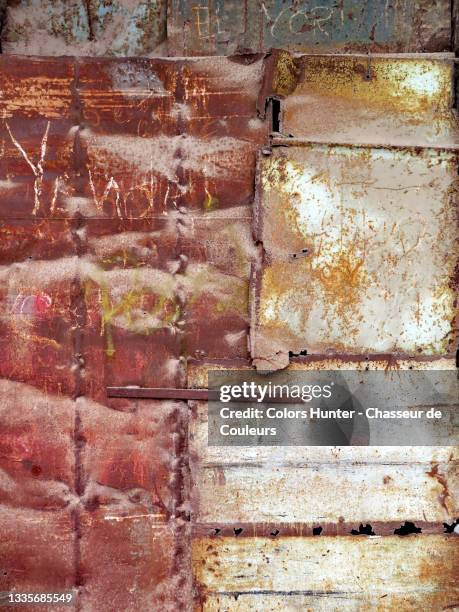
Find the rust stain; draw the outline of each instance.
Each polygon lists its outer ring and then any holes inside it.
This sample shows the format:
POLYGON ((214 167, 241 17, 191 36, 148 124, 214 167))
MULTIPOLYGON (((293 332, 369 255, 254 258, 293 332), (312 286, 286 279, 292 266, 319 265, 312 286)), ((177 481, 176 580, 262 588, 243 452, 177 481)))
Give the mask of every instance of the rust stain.
POLYGON ((292 55, 285 51, 280 51, 274 55, 274 72, 272 78, 273 93, 280 96, 287 96, 293 93, 297 86, 298 79, 301 73, 301 69, 298 67, 297 62, 292 55))
POLYGON ((421 152, 310 145, 283 150, 275 149, 271 157, 262 159, 258 217, 262 215, 263 268, 254 290, 258 300, 253 328, 256 358, 261 358, 267 344, 277 343, 280 351, 298 353, 304 349, 313 354, 329 350, 348 353, 379 352, 436 355, 445 355, 454 350, 456 306, 454 282, 457 239, 457 206, 455 202, 455 153, 426 150, 421 152), (391 302, 402 326, 396 331, 390 332, 392 315, 381 311, 391 302), (423 255, 427 258, 418 277, 416 266, 423 255), (307 255, 296 259, 291 256, 306 248, 307 255), (380 324, 384 329, 384 339, 378 340, 380 324), (419 217, 421 208, 425 208, 424 221, 419 217), (399 221, 388 211, 396 209, 399 221), (433 273, 430 281, 427 276, 429 268, 433 273))
MULTIPOLYGON (((187 59, 0 58, 0 128, 1 308, 0 419, 5 434, 1 442, 1 552, 5 568, 0 588, 30 590, 34 583, 47 590, 80 587, 78 606, 97 609, 106 604, 109 589, 116 608, 165 609, 185 609, 192 597, 191 563, 201 606, 242 609, 266 604, 259 597, 275 597, 279 610, 292 600, 298 609, 313 609, 336 596, 363 607, 449 605, 456 599, 451 571, 455 560, 451 536, 439 536, 444 511, 451 514, 454 496, 448 470, 457 453, 448 449, 280 449, 235 449, 230 456, 206 444, 206 408, 197 393, 172 395, 174 389, 206 387, 208 368, 288 367, 292 369, 358 369, 455 368, 456 327, 457 165, 454 130, 449 130, 452 65, 450 58, 297 57, 285 49, 269 54, 187 59), (331 144, 325 130, 314 145, 321 103, 328 114, 331 98, 341 119, 353 106, 378 124, 385 113, 402 116, 402 141, 361 146, 365 135, 353 126, 351 146, 331 144), (288 146, 265 148, 257 177, 256 154, 269 144, 268 121, 263 120, 266 97, 283 98, 283 128, 295 132, 288 146), (160 398, 107 397, 107 387, 167 389, 160 398), (403 521, 416 520, 422 536, 388 537, 403 521), (414 130, 425 137, 430 113, 438 119, 426 147, 410 141, 414 130), (93 551, 117 562, 101 566, 93 551), (38 552, 47 573, 32 563, 38 552), (253 206, 255 181, 259 182, 256 211, 253 206), (362 524, 358 538, 348 534, 362 524), (384 537, 361 534, 366 529, 384 537)), ((134 48, 153 52, 147 23, 133 26, 140 38, 120 41, 115 53, 134 48)), ((101 32, 93 13, 88 12, 90 45, 75 44, 75 51, 96 49, 101 32)), ((206 31, 214 22, 199 10, 199 31, 209 49, 215 41, 206 31)), ((304 34, 318 28, 317 19, 298 28, 304 34)), ((370 33, 378 44, 378 25, 371 24, 370 33)))
POLYGON ((442 487, 442 491, 438 498, 440 504, 445 510, 449 515, 451 511, 450 504, 448 503, 451 496, 448 486, 448 482, 445 476, 442 475, 439 471, 439 464, 433 464, 431 470, 427 472, 427 475, 437 480, 442 487))
POLYGON ((299 57, 296 61, 301 73, 295 92, 286 98, 282 111, 282 127, 283 133, 297 140, 356 145, 360 143, 389 146, 407 146, 459 148, 459 133, 456 119, 452 110, 451 84, 454 71, 454 58, 448 53, 431 55, 321 56, 313 55, 299 57), (304 120, 303 110, 306 104, 308 109, 307 121, 304 120))

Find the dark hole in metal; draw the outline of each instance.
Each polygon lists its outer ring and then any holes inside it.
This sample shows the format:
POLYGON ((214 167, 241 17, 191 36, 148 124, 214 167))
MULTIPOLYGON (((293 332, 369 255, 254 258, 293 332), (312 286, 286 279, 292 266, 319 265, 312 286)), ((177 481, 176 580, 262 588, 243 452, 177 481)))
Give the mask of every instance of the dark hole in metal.
POLYGON ((404 525, 403 525, 399 528, 394 530, 394 534, 402 536, 404 536, 412 534, 421 533, 423 529, 416 527, 414 523, 409 521, 405 521, 404 525))
POLYGON ((443 523, 445 533, 454 533, 455 528, 459 525, 459 518, 458 518, 450 524, 447 523, 443 523))
POLYGON ((372 536, 376 535, 373 530, 371 525, 369 524, 364 525, 362 524, 361 523, 358 530, 354 529, 351 530, 351 534, 354 535, 372 535, 372 536))
POLYGON ((295 253, 290 254, 292 258, 303 257, 309 254, 309 250, 308 248, 304 248, 300 251, 295 253))
MULTIPOLYGON (((458 99, 459 95, 458 91, 459 83, 459 67, 457 63, 454 63, 454 67, 453 88, 453 108, 458 109, 458 99)), ((459 41, 456 41, 456 45, 457 43, 459 41)))
POLYGON ((319 536, 323 530, 324 529, 320 526, 313 528, 313 536, 319 536))
POLYGON ((280 133, 280 122, 281 104, 280 100, 274 98, 271 100, 272 120, 272 132, 280 133))

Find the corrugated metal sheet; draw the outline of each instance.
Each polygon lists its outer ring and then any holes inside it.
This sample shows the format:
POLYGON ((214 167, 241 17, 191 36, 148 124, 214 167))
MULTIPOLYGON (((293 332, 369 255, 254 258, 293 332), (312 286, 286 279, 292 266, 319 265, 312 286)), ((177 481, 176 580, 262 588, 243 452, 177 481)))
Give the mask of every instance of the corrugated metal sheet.
POLYGON ((174 0, 169 4, 168 29, 169 52, 176 55, 225 55, 237 52, 256 52, 274 47, 304 52, 338 51, 342 52, 361 51, 445 51, 451 49, 451 4, 449 0, 440 0, 436 2, 396 0, 392 2, 345 0, 298 1, 290 0, 245 0, 241 2, 230 0, 215 0, 208 2, 174 0))
POLYGON ((184 386, 186 356, 247 356, 249 272, 256 254, 251 235, 251 217, 256 151, 267 138, 267 124, 257 118, 257 97, 262 78, 263 58, 186 60, 64 60, 5 58, 1 59, 2 101, 1 213, 2 218, 1 371, 4 380, 0 419, 4 431, 1 492, 4 542, 0 549, 6 572, 1 576, 1 589, 78 588, 81 610, 186 607, 190 601, 189 532, 187 525, 187 465, 186 438, 188 411, 184 402, 142 402, 107 399, 106 384, 184 386), (43 568, 32 568, 32 549, 38 556, 48 541, 52 551, 42 555, 43 568), (22 545, 28 531, 33 535, 22 557, 11 552, 22 545), (10 529, 16 518, 21 523, 15 535, 10 529), (111 559, 110 569, 99 559, 111 559), (14 409, 23 404, 23 416, 14 409), (45 570, 53 578, 41 579, 45 570))
POLYGON ((6 590, 49 592, 74 589, 79 591, 78 606, 69 609, 98 610, 135 609, 139 606, 170 609, 187 604, 189 597, 189 575, 185 548, 188 537, 176 517, 181 500, 181 439, 186 426, 187 412, 184 403, 164 402, 145 403, 125 402, 121 411, 80 397, 76 402, 67 397, 38 392, 33 386, 3 380, 0 397, 1 449, 0 555, 2 560, 1 589, 6 590))

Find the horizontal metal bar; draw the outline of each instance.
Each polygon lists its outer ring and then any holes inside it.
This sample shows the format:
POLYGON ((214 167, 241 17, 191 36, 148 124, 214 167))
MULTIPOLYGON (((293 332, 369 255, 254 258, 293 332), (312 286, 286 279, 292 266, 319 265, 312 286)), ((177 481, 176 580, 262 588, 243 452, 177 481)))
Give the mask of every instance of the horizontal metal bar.
MULTIPOLYGON (((214 401, 219 402, 219 390, 197 389, 154 388, 128 387, 107 387, 107 396, 112 397, 138 399, 159 399, 182 400, 214 401)), ((263 405, 272 404, 293 404, 297 405, 306 403, 299 398, 293 398, 273 397, 262 402, 263 405)), ((243 403, 252 403, 256 401, 257 396, 236 398, 232 397, 227 402, 238 404, 243 403)))
POLYGON ((446 145, 426 144, 418 145, 401 144, 393 143, 389 144, 352 142, 339 141, 333 142, 326 140, 312 140, 305 138, 299 138, 271 135, 271 143, 273 147, 301 147, 316 146, 341 147, 354 149, 361 148, 400 150, 412 151, 417 150, 455 151, 459 150, 459 145, 455 144, 446 145))
POLYGON ((107 393, 108 397, 128 398, 139 399, 164 399, 187 400, 196 400, 207 401, 209 397, 209 391, 206 389, 186 389, 164 388, 152 388, 130 387, 107 387, 107 393))

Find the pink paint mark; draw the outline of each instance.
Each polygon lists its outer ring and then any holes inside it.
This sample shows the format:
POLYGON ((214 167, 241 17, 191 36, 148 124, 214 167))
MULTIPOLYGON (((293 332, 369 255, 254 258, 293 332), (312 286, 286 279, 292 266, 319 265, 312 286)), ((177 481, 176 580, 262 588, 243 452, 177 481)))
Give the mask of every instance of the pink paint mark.
POLYGON ((13 306, 13 314, 40 316, 44 316, 52 304, 52 300, 50 296, 46 294, 34 294, 25 296, 21 294, 17 296, 13 306))

